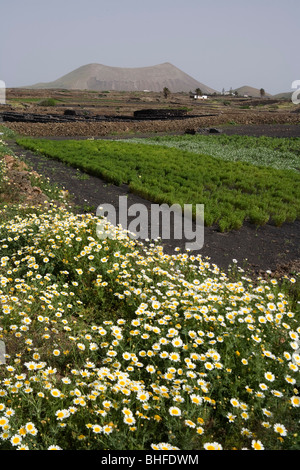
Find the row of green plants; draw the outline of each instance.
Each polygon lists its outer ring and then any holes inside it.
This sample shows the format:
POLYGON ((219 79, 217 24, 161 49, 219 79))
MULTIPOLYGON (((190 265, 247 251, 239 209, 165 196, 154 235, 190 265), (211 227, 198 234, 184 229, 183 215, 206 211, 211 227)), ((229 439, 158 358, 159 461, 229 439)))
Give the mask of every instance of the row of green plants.
MULTIPOLYGON (((205 204, 205 226, 215 225, 222 231, 238 229, 247 221, 258 226, 270 223, 280 226, 285 222, 294 222, 300 216, 300 173, 293 168, 280 169, 269 166, 260 166, 241 161, 222 158, 175 147, 169 148, 163 145, 146 145, 140 142, 108 141, 101 140, 69 141, 53 141, 40 139, 23 138, 16 140, 21 146, 51 158, 58 159, 89 174, 98 176, 118 185, 125 183, 129 185, 131 191, 156 203, 179 204, 194 204, 205 204)), ((282 146, 288 145, 293 158, 297 158, 297 142, 288 144, 282 142, 282 146)), ((248 150, 261 154, 261 148, 250 139, 254 148, 248 150)), ((237 155, 243 151, 239 148, 240 142, 236 138, 237 155)), ((274 148, 275 141, 269 145, 274 148)), ((269 150, 275 154, 277 150, 269 150)), ((226 153, 226 144, 223 151, 226 153)))
POLYGON ((272 167, 278 169, 288 169, 300 172, 300 138, 279 138, 262 136, 258 137, 221 134, 214 135, 202 135, 156 136, 149 138, 142 138, 131 139, 130 142, 143 143, 149 145, 162 145, 164 146, 178 148, 199 154, 206 154, 229 161, 243 161, 254 165, 272 167))

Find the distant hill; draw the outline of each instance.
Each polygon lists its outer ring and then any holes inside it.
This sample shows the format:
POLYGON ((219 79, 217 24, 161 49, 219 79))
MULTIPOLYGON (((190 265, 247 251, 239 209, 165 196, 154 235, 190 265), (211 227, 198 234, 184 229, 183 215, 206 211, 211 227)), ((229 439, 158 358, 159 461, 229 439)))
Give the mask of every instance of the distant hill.
POLYGON ((54 81, 46 83, 40 83, 24 88, 39 89, 52 89, 89 90, 102 91, 106 90, 127 91, 142 91, 146 90, 156 92, 161 92, 165 86, 172 92, 185 92, 194 91, 199 87, 204 94, 210 94, 215 92, 215 90, 205 85, 182 71, 170 63, 164 63, 158 65, 139 68, 128 68, 112 67, 99 64, 90 64, 82 66, 54 81))
POLYGON ((284 93, 280 93, 273 96, 273 98, 280 99, 291 100, 292 96, 292 93, 294 92, 282 92, 284 93))
MULTIPOLYGON (((255 88, 248 86, 243 86, 239 88, 233 90, 233 92, 237 92, 239 96, 243 96, 246 95, 250 97, 259 98, 261 97, 260 93, 260 89, 255 88)), ((272 95, 271 95, 266 92, 265 91, 265 96, 268 97, 272 97, 272 95)))

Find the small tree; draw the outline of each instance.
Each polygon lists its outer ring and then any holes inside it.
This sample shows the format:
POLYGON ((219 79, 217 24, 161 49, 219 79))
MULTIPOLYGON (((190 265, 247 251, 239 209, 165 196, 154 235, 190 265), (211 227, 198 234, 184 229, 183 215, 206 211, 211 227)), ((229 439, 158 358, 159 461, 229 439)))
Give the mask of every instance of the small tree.
POLYGON ((195 91, 195 94, 198 96, 202 96, 202 90, 199 88, 198 87, 195 91))
POLYGON ((262 99, 265 95, 265 91, 262 87, 260 90, 260 95, 262 99))
POLYGON ((171 93, 169 89, 166 87, 164 87, 163 92, 164 97, 167 98, 168 98, 168 97, 171 93))

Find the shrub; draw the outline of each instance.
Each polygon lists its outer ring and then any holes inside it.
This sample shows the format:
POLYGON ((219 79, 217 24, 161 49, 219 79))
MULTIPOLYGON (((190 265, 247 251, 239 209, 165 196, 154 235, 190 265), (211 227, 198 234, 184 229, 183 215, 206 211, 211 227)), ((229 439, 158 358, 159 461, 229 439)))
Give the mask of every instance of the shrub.
POLYGON ((48 98, 46 99, 45 99, 39 102, 38 105, 44 107, 52 107, 56 105, 56 100, 52 98, 48 98))

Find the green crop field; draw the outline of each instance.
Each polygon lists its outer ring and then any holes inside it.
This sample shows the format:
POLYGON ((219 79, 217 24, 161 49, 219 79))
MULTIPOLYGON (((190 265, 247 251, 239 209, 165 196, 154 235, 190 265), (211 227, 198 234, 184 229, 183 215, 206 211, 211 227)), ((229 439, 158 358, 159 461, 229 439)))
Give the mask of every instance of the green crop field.
POLYGON ((290 169, 296 171, 300 171, 300 138, 274 138, 262 136, 256 137, 220 134, 221 135, 193 135, 154 137, 146 139, 130 139, 130 142, 142 143, 150 145, 160 145, 177 148, 200 154, 207 154, 223 160, 232 161, 242 161, 260 166, 272 167, 278 169, 290 169))
POLYGON ((195 139, 185 137, 179 138, 170 138, 141 141, 126 141, 86 140, 53 141, 40 139, 22 138, 17 141, 21 146, 51 158, 58 159, 89 174, 101 177, 117 185, 124 183, 129 185, 131 191, 156 203, 179 204, 204 204, 206 226, 217 225, 220 231, 239 229, 246 220, 258 226, 269 222, 278 226, 285 222, 293 222, 300 217, 300 172, 299 139, 290 140, 278 139, 232 138, 224 136, 206 139, 202 136, 195 139))

